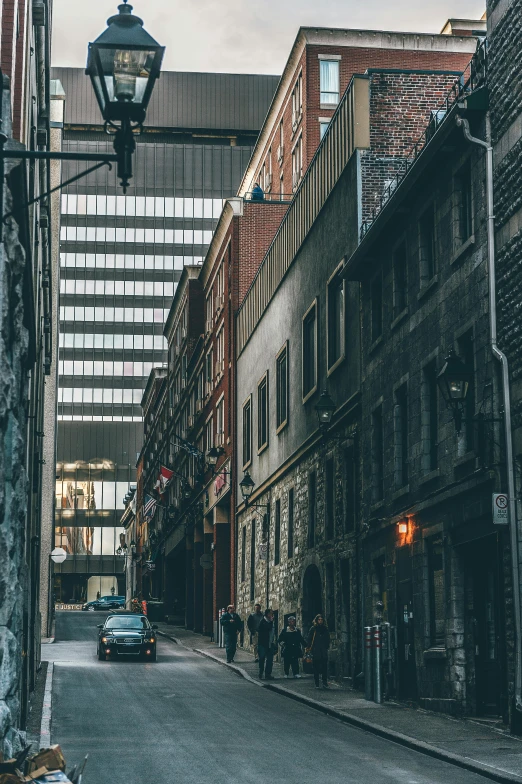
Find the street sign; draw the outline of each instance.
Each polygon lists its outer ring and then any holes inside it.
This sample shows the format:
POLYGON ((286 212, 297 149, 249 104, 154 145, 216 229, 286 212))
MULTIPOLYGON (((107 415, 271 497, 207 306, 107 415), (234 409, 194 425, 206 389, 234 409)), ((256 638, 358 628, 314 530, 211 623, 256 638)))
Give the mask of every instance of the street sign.
POLYGON ((203 554, 200 558, 200 566, 204 569, 212 569, 213 565, 213 558, 211 554, 203 554))
POLYGON ((493 493, 492 498, 493 524, 498 525, 506 525, 509 523, 508 496, 505 494, 493 493))

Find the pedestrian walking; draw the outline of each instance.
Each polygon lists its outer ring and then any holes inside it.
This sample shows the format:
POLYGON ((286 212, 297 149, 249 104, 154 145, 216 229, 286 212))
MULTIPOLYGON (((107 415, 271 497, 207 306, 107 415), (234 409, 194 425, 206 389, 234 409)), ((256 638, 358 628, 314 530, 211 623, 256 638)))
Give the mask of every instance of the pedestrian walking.
POLYGON ((250 635, 250 643, 253 647, 254 657, 255 657, 254 661, 259 662, 258 645, 258 629, 260 624, 264 617, 261 609, 261 605, 258 603, 254 605, 254 612, 250 614, 247 620, 247 625, 250 635))
POLYGON ((299 671, 299 660, 303 654, 303 648, 307 645, 300 630, 296 626, 296 619, 293 615, 288 618, 288 624, 286 628, 282 630, 277 641, 281 646, 284 669, 284 677, 288 679, 291 667, 294 678, 301 678, 299 671))
POLYGON ((266 609, 263 618, 258 627, 258 642, 259 664, 259 678, 269 680, 274 679, 272 675, 274 653, 278 650, 275 640, 275 633, 273 617, 273 613, 271 609, 266 609))
POLYGON ((227 659, 227 663, 233 662, 237 647, 237 635, 243 630, 243 623, 240 617, 235 611, 234 605, 229 605, 227 608, 227 612, 222 615, 220 622, 223 628, 225 645, 227 659))
POLYGON ((311 653, 313 662, 313 670, 315 685, 316 689, 321 687, 319 681, 321 676, 323 688, 328 688, 327 676, 328 672, 328 651, 330 644, 330 634, 328 628, 322 615, 318 614, 314 619, 313 624, 308 635, 308 646, 307 650, 311 653))

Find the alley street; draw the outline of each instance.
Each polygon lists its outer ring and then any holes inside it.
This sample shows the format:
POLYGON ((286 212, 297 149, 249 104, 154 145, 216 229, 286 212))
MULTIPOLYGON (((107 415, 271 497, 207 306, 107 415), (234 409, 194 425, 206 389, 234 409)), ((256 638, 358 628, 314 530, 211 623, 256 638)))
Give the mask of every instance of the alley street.
POLYGON ((103 613, 57 612, 56 643, 44 646, 43 657, 55 662, 53 691, 52 740, 61 744, 68 761, 77 761, 89 752, 85 784, 110 780, 112 784, 139 784, 146 781, 174 781, 178 784, 221 784, 278 781, 288 784, 315 784, 326 779, 333 784, 355 781, 361 784, 396 782, 403 784, 442 784, 450 779, 457 784, 478 784, 486 779, 345 725, 314 710, 249 683, 226 668, 169 641, 159 639, 157 663, 125 662, 99 662, 96 657, 96 625, 104 620, 103 613))

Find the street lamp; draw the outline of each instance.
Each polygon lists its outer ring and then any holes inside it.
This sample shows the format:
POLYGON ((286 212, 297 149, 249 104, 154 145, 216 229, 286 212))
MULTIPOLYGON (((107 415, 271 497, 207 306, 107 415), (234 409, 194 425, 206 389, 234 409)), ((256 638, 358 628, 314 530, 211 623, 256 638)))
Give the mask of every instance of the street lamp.
POLYGON ((321 430, 326 431, 330 425, 334 413, 336 409, 336 406, 333 400, 328 393, 326 389, 324 389, 321 394, 318 402, 315 407, 316 414, 318 419, 319 426, 321 430))
POLYGON ((466 365, 461 358, 457 356, 452 348, 450 348, 444 364, 437 376, 437 382, 444 400, 447 406, 452 412, 454 419, 457 433, 460 433, 462 423, 464 406, 470 383, 472 379, 472 372, 466 365))
POLYGON ((132 155, 135 149, 134 133, 141 131, 150 97, 156 80, 159 76, 164 50, 143 28, 143 21, 132 13, 133 8, 125 0, 118 8, 119 13, 107 19, 107 29, 89 46, 86 72, 90 77, 105 125, 106 131, 115 135, 114 148, 118 156, 118 176, 125 191, 132 173, 132 155))
POLYGON ((213 446, 207 451, 206 458, 208 465, 212 467, 215 467, 219 458, 224 452, 223 447, 217 447, 213 446))
POLYGON ((244 471, 244 476, 239 485, 243 499, 247 506, 254 489, 255 484, 248 470, 244 471))

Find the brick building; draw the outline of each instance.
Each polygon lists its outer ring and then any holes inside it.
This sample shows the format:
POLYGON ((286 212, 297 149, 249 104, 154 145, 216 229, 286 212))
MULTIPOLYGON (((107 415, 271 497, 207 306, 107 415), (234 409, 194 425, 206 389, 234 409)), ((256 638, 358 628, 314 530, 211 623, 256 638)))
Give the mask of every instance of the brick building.
POLYGON ((226 202, 203 265, 185 267, 165 327, 169 355, 168 374, 156 396, 154 407, 148 406, 145 418, 146 438, 143 453, 143 492, 152 490, 162 463, 175 473, 164 500, 165 508, 157 511, 143 539, 155 564, 152 595, 162 597, 167 615, 183 616, 187 627, 212 635, 219 610, 233 599, 236 544, 233 523, 236 493, 230 479, 235 473, 235 423, 232 414, 235 404, 234 321, 240 299, 244 296, 288 206, 285 202, 269 201, 255 202, 234 198, 226 202))
MULTIPOLYGON (((241 184, 238 195, 245 195, 251 191, 254 183, 258 181, 265 192, 273 194, 291 194, 295 192, 342 97, 354 74, 364 74, 369 69, 433 71, 437 69, 459 73, 465 68, 473 52, 474 40, 469 37, 469 29, 448 24, 441 35, 317 28, 300 28, 241 184)), ((473 31, 485 29, 485 21, 473 23, 473 31)))
MULTIPOLYGON (((511 413, 511 432, 507 431, 514 457, 514 498, 511 510, 513 530, 511 545, 514 584, 518 582, 522 559, 520 522, 522 515, 520 504, 521 491, 522 433, 521 341, 517 316, 520 306, 521 288, 520 255, 522 247, 521 208, 522 177, 519 164, 522 147, 522 95, 516 71, 522 50, 522 3, 518 0, 491 0, 487 3, 488 27, 488 82, 490 102, 491 143, 493 147, 495 236, 496 252, 497 287, 498 344, 505 357, 504 366, 509 382, 505 384, 505 409, 511 413)), ((507 661, 509 665, 510 695, 519 710, 512 710, 512 726, 521 732, 522 688, 522 633, 520 627, 520 596, 515 594, 507 600, 513 601, 514 615, 519 623, 507 628, 506 643, 509 652, 514 651, 514 656, 507 661)))

